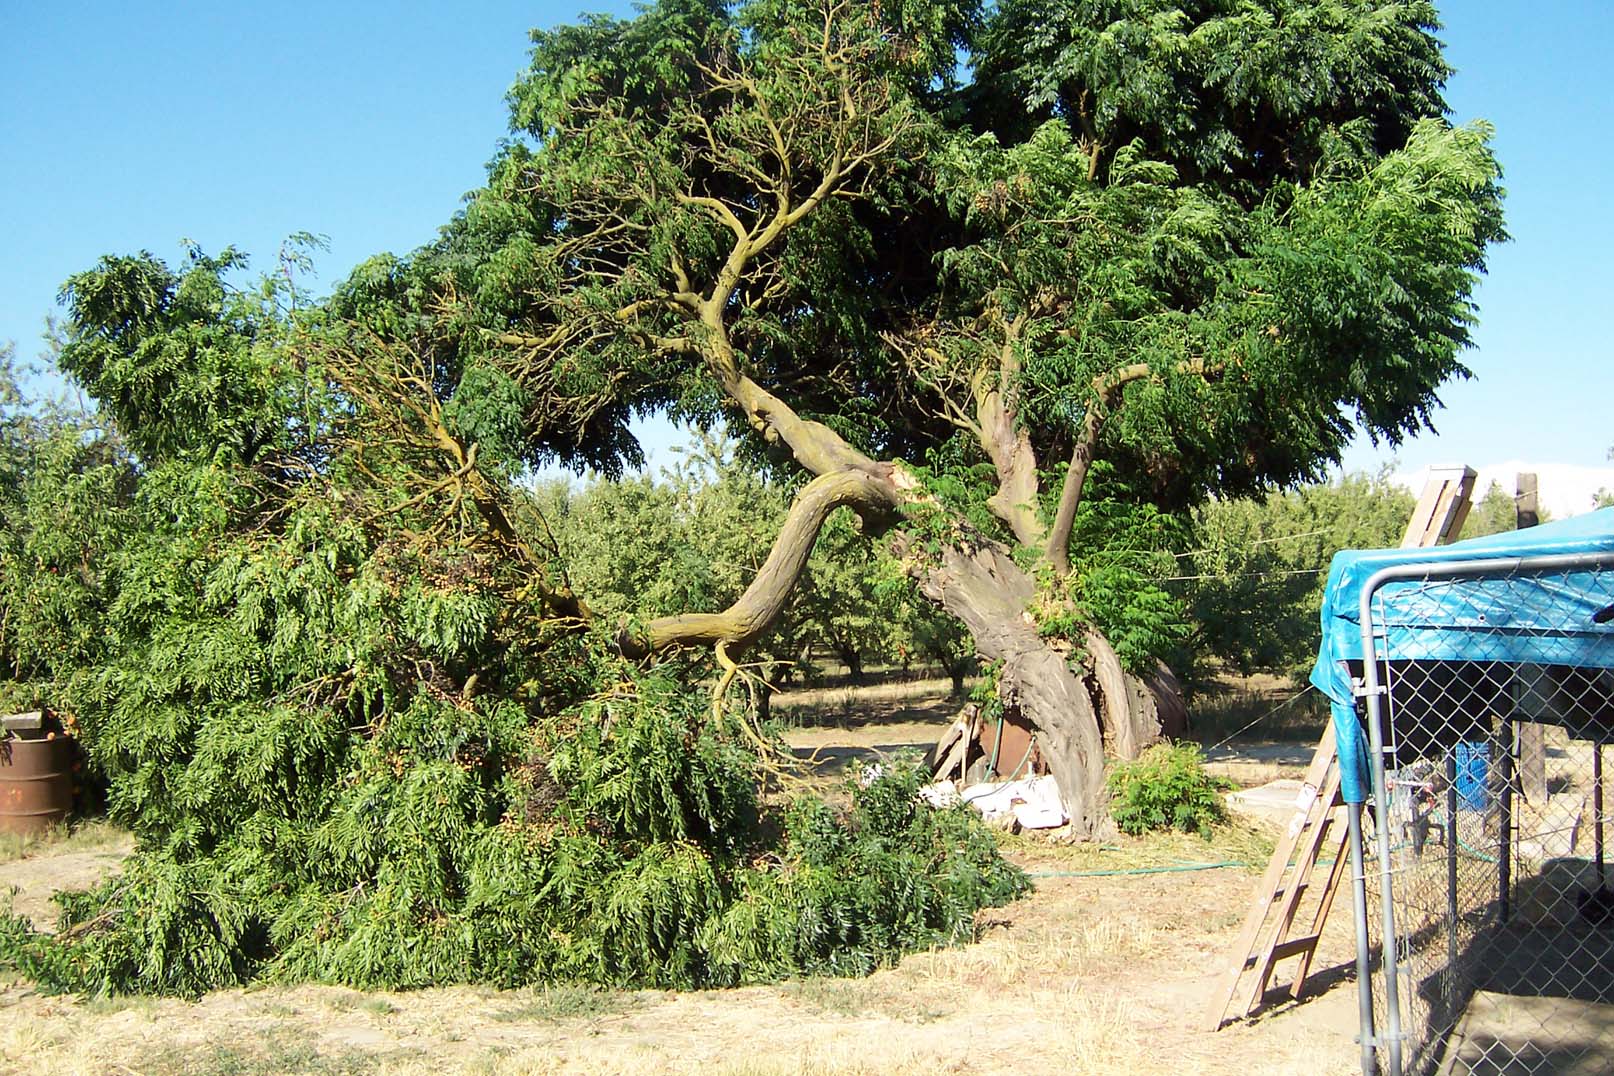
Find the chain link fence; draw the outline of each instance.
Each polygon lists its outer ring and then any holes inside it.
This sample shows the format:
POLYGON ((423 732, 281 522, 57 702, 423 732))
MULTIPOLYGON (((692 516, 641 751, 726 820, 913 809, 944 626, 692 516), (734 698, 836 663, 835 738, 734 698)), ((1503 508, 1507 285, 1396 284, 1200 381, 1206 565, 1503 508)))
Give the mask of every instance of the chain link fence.
POLYGON ((1374 767, 1371 823, 1363 823, 1372 1023, 1362 1029, 1382 1073, 1565 1074, 1614 1073, 1614 879, 1605 858, 1605 753, 1614 735, 1614 630, 1604 630, 1586 610, 1614 602, 1614 560, 1587 562, 1554 568, 1548 559, 1419 567, 1370 586, 1371 615, 1363 633, 1364 651, 1377 657, 1371 669, 1358 667, 1374 767), (1469 660, 1429 660, 1431 633, 1444 633, 1469 660))

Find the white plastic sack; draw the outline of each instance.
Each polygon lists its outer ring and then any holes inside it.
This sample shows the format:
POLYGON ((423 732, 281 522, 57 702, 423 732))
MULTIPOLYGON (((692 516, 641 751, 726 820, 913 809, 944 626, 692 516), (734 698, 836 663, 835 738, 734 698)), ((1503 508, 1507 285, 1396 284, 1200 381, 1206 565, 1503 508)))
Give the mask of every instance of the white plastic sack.
POLYGON ((1028 829, 1054 828, 1064 824, 1066 819, 1057 783, 1050 774, 1037 777, 1002 783, 980 783, 963 789, 962 800, 981 812, 986 821, 994 821, 1012 814, 1022 827, 1028 829))

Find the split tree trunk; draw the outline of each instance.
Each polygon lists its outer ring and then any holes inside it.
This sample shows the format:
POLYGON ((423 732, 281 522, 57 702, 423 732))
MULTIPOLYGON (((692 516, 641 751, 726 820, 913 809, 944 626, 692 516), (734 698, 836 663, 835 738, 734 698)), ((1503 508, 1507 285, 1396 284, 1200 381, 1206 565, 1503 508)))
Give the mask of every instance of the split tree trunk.
POLYGON ((1035 590, 1031 578, 1001 550, 990 546, 967 553, 956 549, 944 550, 939 563, 919 570, 920 589, 965 623, 984 657, 1002 663, 997 687, 1003 706, 1017 711, 1037 730, 1052 774, 1060 786, 1075 838, 1103 839, 1114 835, 1105 786, 1105 751, 1100 725, 1085 681, 1039 633, 1024 611, 1035 590))
MULTIPOLYGON (((966 624, 980 655, 999 664, 998 692, 1001 703, 1036 729, 1042 752, 1059 786, 1076 839, 1104 839, 1114 834, 1105 785, 1106 753, 1129 759, 1159 738, 1161 710, 1150 687, 1124 671, 1109 644, 1095 631, 1080 641, 1043 638, 1027 609, 1035 593, 1034 582, 1002 546, 989 542, 973 547, 954 546, 910 559, 910 570, 923 593, 966 624), (1084 647, 1084 659, 1070 660, 1074 644, 1084 647)), ((820 476, 802 490, 764 567, 742 597, 726 611, 660 618, 635 631, 624 627, 618 645, 632 657, 671 646, 721 643, 731 657, 765 632, 788 598, 825 517, 837 506, 848 505, 877 520, 889 518, 905 493, 865 470, 820 476)), ((841 652, 855 678, 860 671, 855 654, 841 652)))

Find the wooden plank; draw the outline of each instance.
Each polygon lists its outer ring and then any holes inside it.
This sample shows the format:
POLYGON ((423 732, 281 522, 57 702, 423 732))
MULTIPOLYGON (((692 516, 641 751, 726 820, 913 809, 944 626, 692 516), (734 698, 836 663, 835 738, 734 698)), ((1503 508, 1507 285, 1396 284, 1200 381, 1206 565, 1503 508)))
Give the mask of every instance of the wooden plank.
POLYGON ((1542 807, 1547 803, 1548 789, 1546 766, 1546 751, 1543 725, 1529 721, 1518 721, 1515 726, 1515 741, 1518 753, 1516 767, 1521 791, 1528 802, 1537 807, 1542 807))
POLYGON ((1279 841, 1247 914, 1234 950, 1236 955, 1217 983, 1206 1011, 1205 1025, 1208 1030, 1215 1030, 1221 1026, 1239 982, 1255 953, 1257 938, 1275 900, 1274 894, 1285 873, 1299 832, 1285 834, 1279 841))
POLYGON ((1515 522, 1516 529, 1523 529, 1535 526, 1539 523, 1538 476, 1533 473, 1520 473, 1516 475, 1515 522))
POLYGON ((954 771, 958 771, 958 780, 962 786, 968 747, 971 740, 972 728, 966 726, 965 721, 961 718, 951 724, 933 752, 933 756, 941 756, 941 760, 932 771, 932 782, 950 778, 954 771))
POLYGON ((1471 467, 1431 468, 1425 487, 1400 543, 1402 548, 1428 547, 1449 542, 1457 536, 1468 514, 1477 474, 1471 467))
POLYGON ((1320 940, 1320 934, 1308 934, 1289 939, 1273 948, 1274 961, 1280 961, 1294 955, 1304 955, 1314 952, 1316 946, 1320 940))

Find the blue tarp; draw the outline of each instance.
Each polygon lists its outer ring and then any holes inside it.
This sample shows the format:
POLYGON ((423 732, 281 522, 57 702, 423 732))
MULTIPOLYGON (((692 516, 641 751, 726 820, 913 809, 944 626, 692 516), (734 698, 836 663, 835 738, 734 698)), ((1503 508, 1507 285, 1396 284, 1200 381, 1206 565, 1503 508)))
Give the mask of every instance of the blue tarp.
MULTIPOLYGON (((1380 590, 1385 616, 1373 618, 1385 636, 1379 656, 1391 660, 1498 661, 1614 668, 1614 624, 1594 625, 1591 615, 1614 601, 1614 573, 1575 572, 1507 578, 1482 577, 1388 583, 1380 590)), ((1319 656, 1309 679, 1331 700, 1346 802, 1363 802, 1368 791, 1367 752, 1362 725, 1357 718, 1347 662, 1364 660, 1359 613, 1362 588, 1374 573, 1387 566, 1496 558, 1500 559, 1587 553, 1614 553, 1614 507, 1544 525, 1431 548, 1341 551, 1332 560, 1322 605, 1319 656)))

